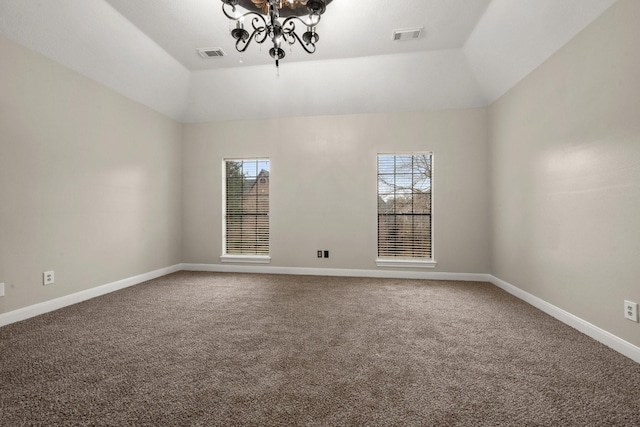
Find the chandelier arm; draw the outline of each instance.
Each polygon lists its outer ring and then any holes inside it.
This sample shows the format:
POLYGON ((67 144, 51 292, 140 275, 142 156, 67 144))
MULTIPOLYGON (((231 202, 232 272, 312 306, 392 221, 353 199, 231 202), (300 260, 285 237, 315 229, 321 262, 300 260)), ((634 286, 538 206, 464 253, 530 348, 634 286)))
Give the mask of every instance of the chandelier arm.
POLYGON ((320 21, 322 15, 318 15, 317 14, 318 18, 315 22, 311 20, 306 21, 301 18, 297 16, 291 16, 287 18, 284 20, 282 25, 283 27, 291 22, 295 27, 294 19, 295 20, 296 20, 303 24, 303 25, 307 27, 312 28, 316 27, 320 21))
MULTIPOLYGON (((315 53, 316 49, 316 46, 314 42, 312 42, 306 43, 302 41, 295 31, 288 31, 287 34, 293 36, 307 53, 311 54, 315 53), (306 47, 311 45, 311 48, 306 47)), ((289 44, 294 45, 294 41, 289 44)))
MULTIPOLYGON (((232 14, 228 12, 225 8, 226 4, 224 2, 222 5, 223 14, 229 19, 233 21, 239 21, 249 16, 253 16, 252 21, 257 19, 261 20, 264 24, 264 26, 267 26, 267 23, 265 19, 261 14, 251 11, 249 11, 240 15, 236 16, 235 13, 232 14)), ((231 12, 235 12, 235 7, 231 7, 231 12)))
POLYGON ((290 39, 291 34, 295 35, 295 22, 292 22, 289 17, 282 23, 283 36, 285 40, 288 44, 292 45, 295 43, 295 39, 290 39), (289 26, 289 28, 285 27, 289 26))
POLYGON ((225 6, 229 6, 225 3, 223 3, 222 6, 222 10, 224 15, 229 19, 234 21, 238 19, 238 18, 235 17, 235 12, 236 8, 235 6, 231 6, 231 11, 233 14, 233 15, 227 12, 227 11, 225 8, 225 6))
POLYGON ((255 17, 252 20, 252 26, 254 30, 253 35, 257 34, 258 35, 263 34, 261 39, 256 35, 255 39, 257 43, 262 44, 266 40, 268 33, 269 26, 263 18, 262 15, 258 17, 262 19, 262 23, 261 21, 255 17))
POLYGON ((256 28, 247 39, 238 39, 236 42, 236 50, 241 53, 245 52, 253 40, 256 40, 257 43, 263 43, 266 38, 266 36, 259 40, 257 36, 258 36, 262 33, 266 33, 266 30, 263 28, 256 28))

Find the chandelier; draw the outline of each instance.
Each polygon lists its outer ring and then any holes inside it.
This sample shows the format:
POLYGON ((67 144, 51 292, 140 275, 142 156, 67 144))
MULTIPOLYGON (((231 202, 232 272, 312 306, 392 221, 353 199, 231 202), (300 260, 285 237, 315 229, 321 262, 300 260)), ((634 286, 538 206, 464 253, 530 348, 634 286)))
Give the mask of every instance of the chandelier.
POLYGON ((269 39, 274 45, 269 51, 270 56, 275 60, 276 67, 279 67, 279 60, 284 58, 286 54, 283 48, 287 44, 291 46, 298 42, 308 54, 315 53, 319 36, 316 31, 316 27, 331 0, 220 0, 223 2, 222 9, 225 16, 235 23, 235 27, 231 31, 231 35, 236 41, 235 46, 237 51, 242 54, 254 40, 258 45, 263 43, 269 39), (303 25, 306 31, 300 36, 296 31, 296 24, 303 25), (250 20, 249 30, 245 29, 245 20, 250 20), (244 8, 246 12, 237 11, 237 6, 244 8), (285 18, 281 23, 280 17, 285 18))

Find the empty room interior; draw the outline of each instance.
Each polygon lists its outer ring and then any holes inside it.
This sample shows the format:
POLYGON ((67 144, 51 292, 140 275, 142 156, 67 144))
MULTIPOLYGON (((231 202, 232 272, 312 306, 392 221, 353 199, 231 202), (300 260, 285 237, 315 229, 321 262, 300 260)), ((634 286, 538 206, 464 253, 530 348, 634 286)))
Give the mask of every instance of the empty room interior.
POLYGON ((0 0, 0 425, 334 425, 533 426, 640 425, 640 24, 640 0, 0 0))

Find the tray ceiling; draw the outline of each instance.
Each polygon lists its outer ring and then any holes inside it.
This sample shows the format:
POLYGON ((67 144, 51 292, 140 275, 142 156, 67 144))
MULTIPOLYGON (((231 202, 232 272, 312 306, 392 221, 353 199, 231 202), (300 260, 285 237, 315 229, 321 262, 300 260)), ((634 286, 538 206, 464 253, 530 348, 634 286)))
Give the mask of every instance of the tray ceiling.
POLYGON ((279 77, 265 47, 251 46, 240 63, 229 32, 229 21, 221 14, 221 0, 61 0, 44 2, 36 0, 0 0, 0 34, 5 36, 176 120, 191 122, 294 116, 481 107, 491 103, 527 75, 613 4, 612 0, 333 0, 317 29, 321 37, 316 55, 309 55, 296 45, 282 62, 279 77), (423 27, 421 39, 399 42, 392 41, 393 29, 423 27), (204 59, 198 53, 197 48, 221 47, 228 56, 204 59))

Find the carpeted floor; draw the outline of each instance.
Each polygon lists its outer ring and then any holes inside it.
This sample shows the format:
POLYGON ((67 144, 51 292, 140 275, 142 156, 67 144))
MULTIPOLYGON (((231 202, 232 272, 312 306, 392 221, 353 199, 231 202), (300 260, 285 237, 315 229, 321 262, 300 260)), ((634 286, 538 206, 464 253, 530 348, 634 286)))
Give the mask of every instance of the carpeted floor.
POLYGON ((115 426, 346 426, 640 426, 640 365, 486 283, 180 272, 0 329, 0 426, 106 425, 115 426))

